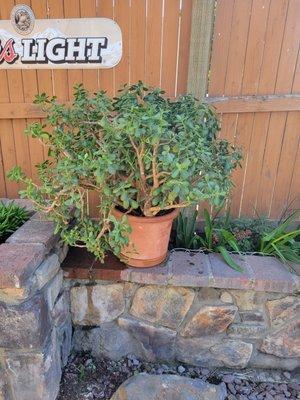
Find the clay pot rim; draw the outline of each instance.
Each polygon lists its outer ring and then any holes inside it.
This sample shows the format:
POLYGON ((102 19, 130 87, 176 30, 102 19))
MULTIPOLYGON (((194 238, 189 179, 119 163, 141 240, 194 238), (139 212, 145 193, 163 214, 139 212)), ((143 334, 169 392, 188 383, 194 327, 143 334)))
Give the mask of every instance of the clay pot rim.
POLYGON ((120 216, 126 215, 129 221, 137 221, 145 223, 159 223, 164 221, 171 220, 175 219, 179 213, 180 209, 181 208, 176 208, 172 211, 167 214, 160 216, 151 217, 141 216, 135 216, 122 212, 115 207, 113 211, 113 214, 120 216))

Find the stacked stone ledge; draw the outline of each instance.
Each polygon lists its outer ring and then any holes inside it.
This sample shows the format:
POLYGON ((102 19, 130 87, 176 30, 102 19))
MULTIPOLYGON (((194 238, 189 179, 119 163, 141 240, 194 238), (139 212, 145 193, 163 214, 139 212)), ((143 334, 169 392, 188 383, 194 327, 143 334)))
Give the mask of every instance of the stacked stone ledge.
POLYGON ((286 267, 273 258, 246 257, 240 261, 244 267, 244 274, 232 270, 217 256, 207 256, 201 253, 191 255, 185 252, 172 254, 166 265, 144 270, 130 269, 122 271, 121 278, 118 282, 105 281, 69 280, 72 319, 75 328, 74 339, 74 348, 79 351, 90 351, 96 356, 105 356, 115 359, 133 353, 143 359, 154 361, 177 362, 191 364, 196 366, 240 368, 250 367, 292 370, 300 366, 300 313, 299 282, 297 276, 290 274, 286 267))
POLYGON ((247 367, 293 369, 300 366, 300 320, 299 277, 293 275, 278 261, 270 257, 246 257, 236 260, 245 268, 242 274, 231 269, 216 255, 205 255, 201 253, 175 252, 171 254, 166 264, 150 269, 120 269, 118 277, 114 270, 112 281, 97 280, 92 273, 93 279, 67 279, 71 269, 65 268, 64 277, 60 266, 67 253, 67 247, 61 244, 54 232, 54 225, 37 212, 0 247, 0 400, 54 400, 58 393, 62 366, 66 363, 71 346, 72 322, 74 327, 73 345, 76 351, 88 350, 98 357, 105 356, 116 359, 132 353, 144 360, 187 363, 197 366, 240 368, 247 367))
MULTIPOLYGON (((54 233, 54 226, 41 215, 32 213, 32 217, 0 246, 0 400, 54 400, 58 395, 62 367, 66 362, 71 346, 72 325, 70 316, 68 292, 63 290, 63 274, 60 265, 67 253, 67 248, 59 242, 58 238, 54 233)), ((30 203, 19 201, 23 205, 30 207, 30 203)))

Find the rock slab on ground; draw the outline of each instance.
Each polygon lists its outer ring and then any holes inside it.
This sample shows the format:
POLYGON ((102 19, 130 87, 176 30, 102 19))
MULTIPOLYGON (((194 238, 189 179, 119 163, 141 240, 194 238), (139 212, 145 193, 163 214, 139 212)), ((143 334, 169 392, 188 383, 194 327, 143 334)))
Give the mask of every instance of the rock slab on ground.
POLYGON ((213 385, 205 382, 199 379, 194 379, 173 375, 163 375, 159 376, 142 373, 130 378, 123 383, 112 397, 111 400, 154 400, 158 399, 171 400, 204 400, 208 399, 213 400, 224 400, 227 395, 225 385, 213 385))

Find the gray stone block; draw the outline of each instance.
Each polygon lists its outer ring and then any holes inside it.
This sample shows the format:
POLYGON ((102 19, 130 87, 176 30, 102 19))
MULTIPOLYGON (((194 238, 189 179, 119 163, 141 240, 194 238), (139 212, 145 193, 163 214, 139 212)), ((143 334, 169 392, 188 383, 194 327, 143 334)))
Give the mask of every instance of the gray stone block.
POLYGON ((251 367, 253 368, 266 369, 273 369, 293 371, 295 369, 300 367, 300 357, 298 358, 281 358, 273 355, 262 353, 258 351, 253 356, 251 360, 251 367))
POLYGON ((12 400, 55 400, 58 394, 61 375, 61 364, 56 335, 52 333, 50 340, 42 351, 38 352, 29 351, 11 352, 6 353, 5 365, 8 381, 12 395, 12 400))
POLYGON ((243 322, 262 323, 266 322, 265 321, 264 314, 263 312, 255 311, 240 311, 239 314, 243 322))
POLYGON ((148 360, 153 361, 157 359, 160 360, 170 360, 174 359, 174 347, 176 332, 167 328, 160 327, 156 327, 146 323, 136 320, 132 318, 119 318, 118 323, 121 328, 125 330, 137 340, 141 346, 143 353, 144 357, 148 360))
POLYGON ((227 334, 231 337, 244 337, 242 338, 248 339, 252 338, 254 339, 263 338, 267 330, 267 327, 263 324, 255 322, 253 323, 235 323, 230 325, 227 331, 227 334))
POLYGON ((215 345, 210 349, 212 353, 216 358, 224 363, 224 366, 236 368, 242 368, 246 367, 250 360, 252 353, 253 349, 253 345, 250 343, 244 342, 240 340, 227 340, 225 339, 222 343, 215 345))
POLYGON ((133 316, 158 324, 171 328, 177 328, 182 322, 190 308, 193 302, 195 295, 193 290, 184 288, 168 287, 148 285, 138 289, 134 297, 130 312, 133 316))
POLYGON ((0 289, 12 289, 11 294, 14 289, 17 292, 21 290, 28 280, 33 274, 44 258, 45 252, 45 247, 39 244, 11 244, 5 243, 0 246, 0 289))
POLYGON ((21 288, 6 288, 0 289, 0 303, 4 303, 8 305, 17 305, 27 300, 34 295, 37 291, 36 277, 33 274, 32 276, 28 278, 26 282, 24 282, 21 288))
POLYGON ((182 336, 189 337, 200 337, 206 335, 213 335, 219 333, 224 332, 230 324, 234 321, 237 310, 237 307, 232 305, 227 305, 223 304, 225 305, 209 306, 209 305, 200 307, 200 310, 189 320, 181 333, 182 336))
POLYGON ((8 392, 7 381, 6 373, 5 373, 2 363, 0 363, 0 400, 10 400, 10 397, 8 392))
POLYGON ((124 285, 119 283, 114 283, 114 284, 87 286, 81 286, 73 287, 70 292, 71 300, 71 309, 73 324, 78 325, 94 326, 106 322, 111 322, 123 313, 125 309, 124 289, 124 285))
POLYGON ((210 348, 217 344, 221 343, 223 339, 223 336, 212 336, 201 338, 183 338, 179 336, 176 341, 175 346, 175 357, 177 361, 197 366, 208 367, 222 367, 222 362, 214 357, 210 352, 210 348))
POLYGON ((43 244, 48 251, 56 244, 59 239, 58 235, 54 235, 55 224, 49 221, 29 220, 23 225, 14 233, 8 238, 7 243, 12 243, 43 244))
POLYGON ((285 324, 289 320, 294 320, 298 317, 300 320, 300 298, 295 296, 288 296, 281 299, 271 300, 272 301, 267 301, 266 305, 268 310, 271 323, 274 327, 280 326, 285 324))
POLYGON ((72 344, 72 330, 73 332, 71 318, 69 317, 70 318, 66 319, 64 323, 56 327, 57 341, 60 351, 60 355, 61 363, 63 367, 67 364, 68 358, 71 352, 72 344))
POLYGON ((114 322, 105 323, 96 328, 87 329, 83 329, 79 327, 75 329, 73 341, 75 350, 80 351, 90 351, 94 356, 99 358, 104 356, 114 360, 117 360, 129 354, 142 355, 140 347, 136 339, 126 331, 122 329, 114 322))
POLYGON ((60 294, 56 301, 52 310, 51 311, 51 315, 53 319, 54 325, 57 326, 62 325, 69 317, 70 319, 70 300, 69 291, 65 289, 60 294))
POLYGON ((61 241, 55 245, 55 246, 53 250, 58 256, 60 264, 63 262, 67 255, 69 250, 69 246, 61 241))
POLYGON ((62 288, 63 282, 63 272, 61 269, 55 276, 48 284, 45 289, 45 297, 50 311, 52 310, 60 292, 62 288))
POLYGON ((66 365, 69 355, 71 351, 72 343, 72 337, 73 331, 71 317, 70 313, 69 292, 65 290, 60 294, 51 312, 52 320, 56 330, 58 343, 60 347, 60 352, 62 364, 64 366, 66 365))
POLYGON ((265 353, 274 355, 278 357, 300 357, 300 320, 296 320, 291 322, 286 326, 279 330, 273 332, 266 336, 261 346, 260 350, 265 353))
POLYGON ((43 288, 57 273, 59 271, 60 265, 58 257, 56 254, 52 254, 52 255, 46 258, 37 269, 35 272, 37 287, 39 290, 43 288))
POLYGON ((19 305, 13 306, 8 306, 4 304, 0 304, 0 347, 8 349, 25 348, 33 349, 42 347, 50 329, 50 322, 47 303, 45 301, 43 295, 38 295, 19 305))

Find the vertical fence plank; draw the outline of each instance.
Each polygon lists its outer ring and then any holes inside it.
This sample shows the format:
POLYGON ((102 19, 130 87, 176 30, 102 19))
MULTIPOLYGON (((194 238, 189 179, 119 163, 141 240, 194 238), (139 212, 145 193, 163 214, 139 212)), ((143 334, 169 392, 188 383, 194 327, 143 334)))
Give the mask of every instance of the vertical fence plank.
MULTIPOLYGON (((26 124, 24 119, 17 120, 13 120, 12 123, 13 133, 15 148, 15 158, 16 164, 20 166, 28 176, 31 176, 31 167, 29 154, 29 150, 28 137, 24 136, 24 131, 26 124)), ((22 75, 22 71, 18 70, 9 70, 8 68, 7 73, 8 86, 10 99, 11 104, 12 103, 24 102, 23 80, 22 75)), ((13 4, 10 2, 6 2, 1 6, 1 10, 3 10, 3 16, 6 20, 10 18, 10 14, 13 4)), ((23 3, 24 4, 30 5, 30 1, 24 1, 25 2, 17 1, 16 0, 15 4, 23 3)))
MULTIPOLYGON (((38 93, 46 93, 49 97, 53 96, 53 79, 52 81, 53 74, 53 70, 37 70, 37 83, 38 93)), ((31 0, 31 5, 34 11, 36 18, 44 19, 48 18, 48 0, 31 0)), ((43 158, 47 160, 48 154, 48 148, 45 146, 43 146, 43 158)), ((41 120, 42 123, 45 123, 45 120, 41 120)))
POLYGON ((219 96, 224 95, 225 87, 228 57, 232 25, 232 21, 234 6, 234 0, 218 0, 216 10, 216 17, 213 38, 213 44, 211 62, 208 92, 210 96, 219 96))
MULTIPOLYGON (((7 181, 5 177, 6 173, 14 166, 16 165, 15 147, 12 124, 12 121, 7 119, 2 119, 0 122, 0 132, 1 154, 1 158, 0 171, 2 178, 5 182, 5 185, 1 183, 1 196, 17 197, 18 191, 18 186, 16 183, 7 181)), ((1 71, 0 77, 1 81, 0 90, 0 108, 2 102, 9 102, 9 92, 7 80, 7 76, 6 71, 1 71)))
POLYGON ((163 32, 162 45, 162 54, 161 77, 161 86, 165 91, 167 96, 175 97, 176 73, 178 45, 177 39, 178 37, 179 22, 180 2, 179 0, 165 0, 164 7, 163 32))
MULTIPOLYGON (((98 84, 98 70, 96 69, 83 69, 82 72, 82 81, 84 86, 88 91, 92 93, 98 90, 99 89, 98 84)), ((96 14, 96 0, 85 0, 84 2, 80 0, 80 14, 81 18, 94 18, 96 14)))
POLYGON ((152 86, 156 86, 160 84, 161 55, 162 29, 163 0, 148 0, 147 3, 148 6, 147 13, 146 40, 146 55, 145 60, 146 64, 145 79, 146 83, 152 86))
POLYGON ((139 80, 145 81, 145 52, 146 30, 146 2, 138 0, 131 0, 131 13, 130 36, 130 66, 129 83, 135 83, 139 80))
MULTIPOLYGON (((28 137, 29 156, 31 167, 31 176, 36 183, 38 180, 37 171, 35 167, 38 163, 42 162, 44 158, 44 154, 43 147, 39 141, 36 138, 28 137)), ((24 101, 30 103, 34 97, 38 92, 38 88, 37 75, 35 70, 29 70, 27 71, 23 71, 23 78, 24 97, 24 101)), ((39 119, 26 119, 25 122, 26 126, 35 122, 39 122, 39 119)), ((20 133, 24 136, 24 131, 20 133)))
MULTIPOLYGON (((22 73, 23 85, 24 101, 30 103, 32 102, 36 94, 40 92, 44 91, 51 95, 52 93, 52 87, 51 71, 43 71, 44 73, 40 74, 41 71, 33 70, 23 70, 22 73), (43 89, 39 87, 39 82, 43 85, 45 90, 40 90, 43 89)), ((31 138, 33 137, 28 137, 29 156, 31 167, 31 176, 36 183, 38 180, 37 174, 36 165, 44 160, 44 148, 37 139, 31 138)), ((34 9, 34 13, 36 18, 46 18, 47 6, 46 0, 31 0, 30 5, 34 9)), ((34 122, 39 122, 39 119, 27 119, 25 122, 26 126, 34 122)))
MULTIPOLYGON (((0 197, 13 196, 17 193, 18 189, 17 185, 9 182, 6 183, 5 175, 8 170, 15 164, 15 149, 12 131, 12 122, 9 120, 4 120, 0 120, 0 185, 0 197)), ((9 102, 9 92, 7 78, 7 70, 0 70, 0 79, 1 83, 0 88, 0 108, 2 103, 9 102)), ((0 7, 0 19, 6 19, 4 8, 0 7)))
MULTIPOLYGON (((109 96, 113 96, 115 92, 115 84, 114 82, 115 68, 113 69, 101 70, 98 72, 99 82, 99 88, 107 92, 109 96)), ((113 0, 103 0, 99 1, 98 6, 96 9, 97 16, 100 17, 114 19, 114 11, 113 0)))
POLYGON ((236 128, 236 136, 235 143, 236 147, 240 149, 243 153, 243 158, 241 162, 241 168, 238 167, 233 174, 234 187, 231 192, 230 208, 232 215, 236 216, 240 216, 242 212, 241 207, 244 200, 245 174, 247 170, 250 143, 251 141, 251 135, 253 131, 254 116, 253 113, 247 113, 243 115, 238 115, 238 118, 236 128))
POLYGON ((297 151, 299 139, 300 112, 289 112, 287 119, 281 152, 276 181, 271 210, 271 217, 277 217, 279 213, 283 212, 287 206, 289 207, 288 201, 289 193, 293 172, 293 168, 295 165, 295 160, 297 155, 297 151))
MULTIPOLYGON (((299 172, 300 168, 300 134, 299 136, 297 154, 295 160, 292 170, 292 175, 291 184, 289 189, 288 200, 288 204, 290 204, 292 208, 296 209, 300 208, 300 176, 299 172)), ((300 54, 298 54, 297 65, 295 71, 294 80, 292 89, 292 93, 300 93, 300 54)))
POLYGON ((116 92, 122 88, 124 84, 128 84, 129 80, 130 56, 129 40, 130 38, 131 11, 130 2, 129 0, 115 0, 115 18, 117 23, 119 24, 122 31, 123 43, 123 55, 121 60, 119 64, 115 68, 115 90, 116 92))
MULTIPOLYGON (((99 89, 98 84, 98 69, 82 69, 82 81, 84 86, 90 93, 94 93, 99 89)), ((95 17, 96 13, 96 0, 85 0, 84 2, 80 0, 80 16, 83 18, 95 17)), ((97 213, 97 208, 99 205, 99 199, 96 191, 89 191, 87 197, 88 195, 89 210, 91 216, 97 218, 98 214, 97 213)))
MULTIPOLYGON (((67 101, 69 96, 68 97, 69 92, 68 81, 68 74, 66 70, 56 70, 58 69, 52 71, 53 89, 53 93, 59 101, 67 101)), ((49 14, 49 18, 64 18, 64 0, 47 0, 48 2, 49 14)))
MULTIPOLYGON (((6 197, 6 190, 5 179, 4 166, 2 156, 2 152, 1 139, 0 142, 0 197, 6 197)), ((1 131, 0 134, 1 136, 1 131)))
MULTIPOLYGON (((78 84, 81 84, 83 79, 83 73, 81 69, 73 69, 75 70, 70 69, 67 73, 68 77, 68 94, 69 100, 73 99, 74 86, 78 84)), ((80 0, 64 0, 64 17, 67 18, 80 18, 80 0)))
POLYGON ((242 1, 235 1, 232 20, 232 27, 231 31, 229 49, 225 88, 225 95, 239 95, 241 91, 247 44, 251 13, 252 0, 246 0, 242 1))
POLYGON ((287 112, 275 112, 270 114, 270 119, 267 139, 265 145, 265 152, 260 177, 260 181, 258 187, 257 210, 258 212, 269 216, 269 210, 270 210, 273 193, 273 188, 276 177, 278 164, 281 150, 282 140, 285 131, 287 112))

